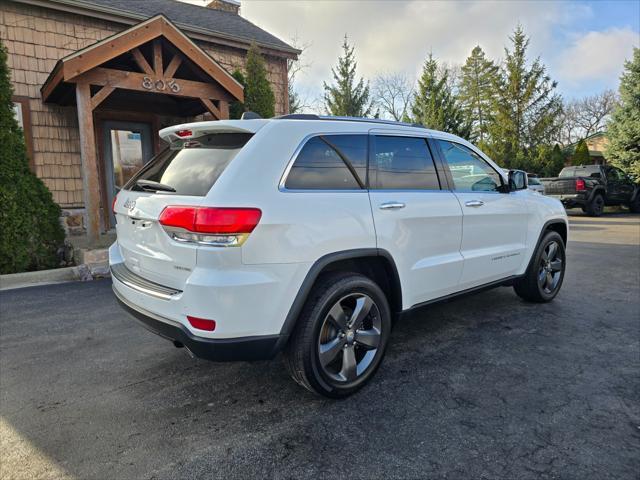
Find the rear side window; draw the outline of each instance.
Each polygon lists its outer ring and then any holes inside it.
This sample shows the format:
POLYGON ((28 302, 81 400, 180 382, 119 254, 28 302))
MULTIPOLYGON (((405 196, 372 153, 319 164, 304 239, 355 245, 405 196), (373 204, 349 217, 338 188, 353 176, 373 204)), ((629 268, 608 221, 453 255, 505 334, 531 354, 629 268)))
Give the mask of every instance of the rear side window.
POLYGON ((420 138, 385 136, 375 136, 373 141, 374 149, 374 162, 371 166, 371 189, 402 189, 439 190, 440 186, 434 163, 425 139, 420 138))
POLYGON ((356 176, 364 186, 366 179, 367 135, 327 135, 310 138, 299 153, 286 179, 285 187, 289 189, 334 190, 357 189, 361 188, 356 176))
POLYGON ((146 191, 154 191, 151 182, 156 182, 165 186, 160 190, 164 193, 181 195, 200 196, 205 196, 225 169, 254 134, 234 133, 221 133, 202 136, 185 142, 176 143, 153 158, 124 188, 129 190, 146 191), (145 189, 141 186, 147 182, 145 189))

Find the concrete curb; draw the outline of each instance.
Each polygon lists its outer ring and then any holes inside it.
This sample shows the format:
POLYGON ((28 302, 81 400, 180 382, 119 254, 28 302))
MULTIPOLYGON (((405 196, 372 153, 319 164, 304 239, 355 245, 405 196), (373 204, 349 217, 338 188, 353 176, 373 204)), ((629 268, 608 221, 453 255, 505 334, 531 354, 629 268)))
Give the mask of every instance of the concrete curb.
POLYGON ((37 285, 50 284, 74 281, 83 281, 92 280, 93 276, 90 268, 86 265, 81 265, 77 266, 46 270, 0 275, 0 290, 7 290, 37 285))

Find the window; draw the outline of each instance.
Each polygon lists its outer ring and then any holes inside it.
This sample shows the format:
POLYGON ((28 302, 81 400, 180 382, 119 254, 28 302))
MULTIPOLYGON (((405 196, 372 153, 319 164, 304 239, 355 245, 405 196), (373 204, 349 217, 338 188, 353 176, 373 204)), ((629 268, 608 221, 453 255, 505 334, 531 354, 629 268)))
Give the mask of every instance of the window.
POLYGON ((30 168, 35 172, 34 160, 33 141, 31 122, 30 115, 31 114, 30 109, 29 98, 21 96, 13 96, 12 99, 14 116, 19 126, 23 131, 25 140, 25 144, 29 161, 30 168))
POLYGON ((286 179, 285 187, 289 189, 333 190, 360 189, 360 185, 349 167, 349 163, 364 186, 366 179, 367 135, 325 135, 311 138, 300 151, 286 179))
POLYGON ((535 177, 528 177, 528 181, 529 185, 541 185, 540 181, 535 177))
POLYGON ((374 163, 371 167, 372 188, 379 189, 404 189, 439 190, 440 186, 436 170, 425 139, 420 138, 385 136, 374 136, 374 163))
POLYGON ((442 140, 437 140, 452 177, 455 191, 484 191, 489 192, 498 191, 502 184, 501 176, 484 160, 474 152, 466 147, 456 143, 442 140))
POLYGON ((611 166, 607 173, 608 177, 612 180, 622 181, 626 180, 626 175, 620 170, 616 168, 612 167, 611 166))
POLYGON ((252 134, 236 133, 223 133, 203 136, 190 140, 184 144, 178 143, 160 153, 147 164, 124 188, 134 190, 145 190, 135 183, 140 180, 146 180, 159 183, 172 188, 170 193, 182 195, 202 196, 206 195, 227 166, 235 157, 252 136, 252 134))

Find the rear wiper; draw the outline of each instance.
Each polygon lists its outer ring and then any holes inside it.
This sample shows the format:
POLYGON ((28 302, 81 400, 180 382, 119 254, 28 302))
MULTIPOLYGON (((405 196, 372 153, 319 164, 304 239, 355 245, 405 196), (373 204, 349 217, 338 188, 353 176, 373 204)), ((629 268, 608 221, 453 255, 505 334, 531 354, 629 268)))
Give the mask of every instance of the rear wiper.
POLYGON ((175 188, 165 184, 149 180, 140 179, 136 181, 136 185, 137 185, 145 190, 160 191, 172 192, 176 192, 175 188))

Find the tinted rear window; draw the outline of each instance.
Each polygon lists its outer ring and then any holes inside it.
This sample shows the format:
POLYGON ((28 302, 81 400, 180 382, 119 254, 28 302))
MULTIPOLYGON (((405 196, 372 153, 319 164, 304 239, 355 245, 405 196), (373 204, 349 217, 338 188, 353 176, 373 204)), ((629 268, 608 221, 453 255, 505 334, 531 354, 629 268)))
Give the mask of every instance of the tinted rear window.
POLYGON ((147 180, 160 183, 176 189, 172 194, 180 195, 201 196, 206 195, 227 166, 250 139, 253 134, 235 133, 222 133, 203 136, 184 143, 175 145, 159 154, 154 158, 126 185, 125 189, 142 191, 140 187, 135 184, 139 180, 147 180))
POLYGON ((579 176, 588 177, 593 175, 591 174, 600 174, 600 166, 589 166, 587 167, 571 167, 563 168, 559 175, 560 178, 567 177, 574 177, 579 176))
POLYGON ((407 189, 436 190, 440 189, 437 173, 425 139, 420 138, 385 136, 375 136, 374 141, 374 163, 371 167, 372 171, 372 188, 379 189, 407 189))
POLYGON ((311 138, 303 147, 297 157, 286 179, 285 188, 292 189, 328 190, 360 189, 358 182, 348 167, 346 161, 350 163, 363 184, 365 183, 367 150, 367 135, 325 135, 311 138))

